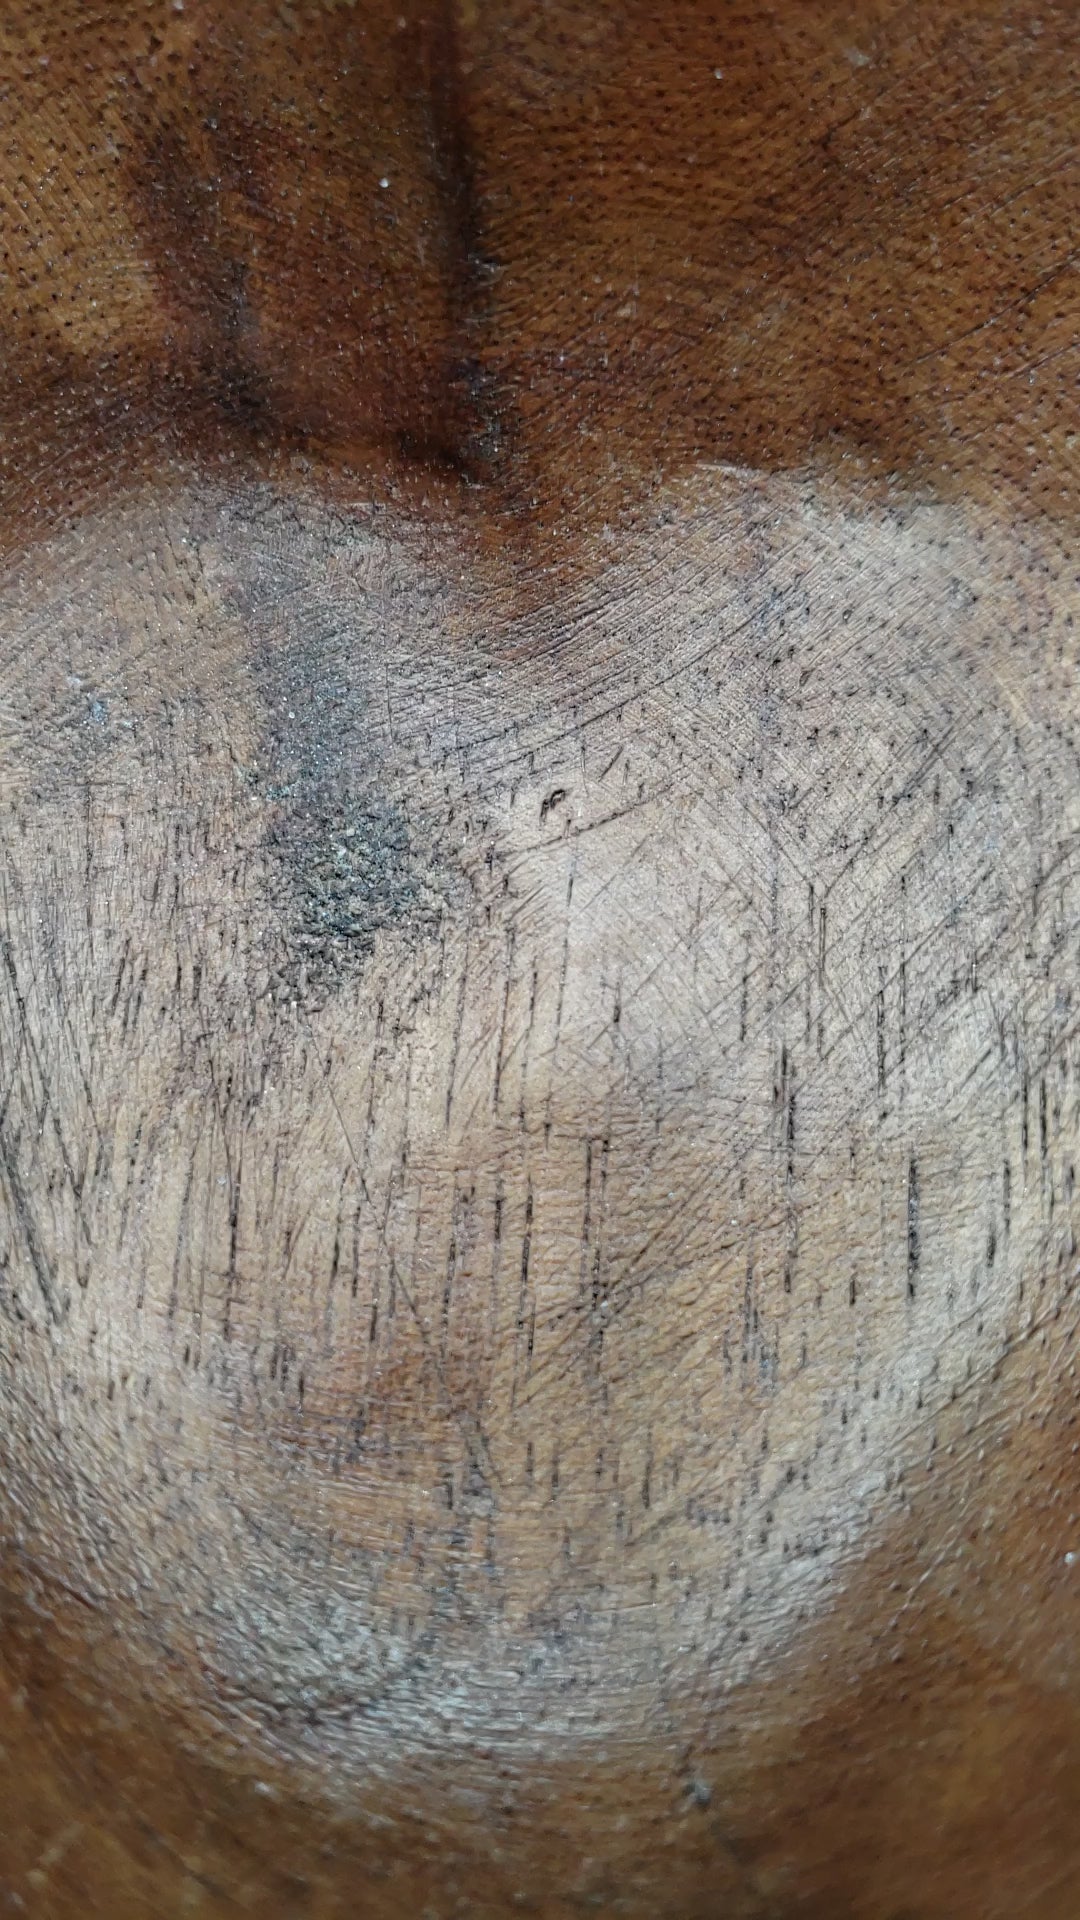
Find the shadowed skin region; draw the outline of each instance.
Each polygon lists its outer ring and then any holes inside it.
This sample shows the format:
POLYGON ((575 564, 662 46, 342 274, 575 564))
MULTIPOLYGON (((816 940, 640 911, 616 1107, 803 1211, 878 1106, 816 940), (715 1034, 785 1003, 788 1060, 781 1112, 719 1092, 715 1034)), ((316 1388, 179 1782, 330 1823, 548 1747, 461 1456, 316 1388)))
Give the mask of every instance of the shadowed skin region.
POLYGON ((1080 1830, 1075 1364, 1078 874, 1075 383, 1076 20, 1066 7, 789 4, 742 13, 694 8, 131 5, 10 10, 0 34, 5 99, 3 448, 10 477, 0 527, 0 1895, 43 1920, 76 1915, 668 1915, 674 1920, 1070 1919, 1080 1830))

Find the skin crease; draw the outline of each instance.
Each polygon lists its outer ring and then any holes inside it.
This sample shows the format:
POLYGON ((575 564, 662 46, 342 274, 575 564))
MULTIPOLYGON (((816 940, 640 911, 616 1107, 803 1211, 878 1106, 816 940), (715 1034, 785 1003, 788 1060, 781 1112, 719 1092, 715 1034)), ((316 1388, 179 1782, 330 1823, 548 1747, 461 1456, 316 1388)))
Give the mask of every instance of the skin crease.
POLYGON ((1075 474, 1077 27, 1074 8, 782 0, 769 8, 148 4, 58 4, 0 23, 4 100, 0 763, 0 1902, 39 1916, 592 1914, 896 1920, 1073 1915, 1080 1827, 1080 1499, 1075 1408, 1077 835, 1075 474))

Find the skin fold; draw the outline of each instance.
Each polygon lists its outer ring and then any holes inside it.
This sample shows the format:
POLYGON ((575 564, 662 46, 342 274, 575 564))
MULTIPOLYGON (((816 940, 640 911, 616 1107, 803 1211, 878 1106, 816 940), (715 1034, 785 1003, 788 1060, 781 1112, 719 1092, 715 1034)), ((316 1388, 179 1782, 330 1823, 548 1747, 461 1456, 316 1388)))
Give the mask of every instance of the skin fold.
POLYGON ((1076 494, 1078 24, 1074 8, 779 0, 770 7, 292 4, 21 5, 1 21, 0 385, 0 1906, 40 1916, 670 1916, 670 1920, 1070 1920, 1080 1848, 1080 1529, 1074 1348, 1080 1106, 1076 494))

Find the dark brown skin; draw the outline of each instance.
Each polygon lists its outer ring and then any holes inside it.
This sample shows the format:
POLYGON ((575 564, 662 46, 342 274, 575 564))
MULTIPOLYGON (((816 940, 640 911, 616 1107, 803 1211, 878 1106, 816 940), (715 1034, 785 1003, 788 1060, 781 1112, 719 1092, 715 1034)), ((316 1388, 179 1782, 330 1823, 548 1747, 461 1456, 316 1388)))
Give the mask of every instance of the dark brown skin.
POLYGON ((4 488, 0 513, 0 1907, 46 1919, 617 1914, 676 1920, 1074 1920, 1080 1859, 1080 1437, 1075 1408, 1080 966, 1077 404, 1080 19, 1074 6, 798 0, 765 6, 497 4, 8 3, 0 29, 4 488))

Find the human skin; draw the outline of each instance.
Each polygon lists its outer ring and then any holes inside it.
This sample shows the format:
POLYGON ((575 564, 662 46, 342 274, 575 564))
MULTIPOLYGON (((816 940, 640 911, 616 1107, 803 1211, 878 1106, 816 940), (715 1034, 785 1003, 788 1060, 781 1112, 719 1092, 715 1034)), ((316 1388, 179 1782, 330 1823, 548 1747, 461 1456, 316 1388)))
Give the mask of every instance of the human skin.
POLYGON ((1068 1920, 1080 1858, 1080 1527, 1074 1361, 1080 958, 1075 238, 1080 30, 1074 8, 785 0, 766 9, 612 6, 57 5, 0 21, 4 485, 0 593, 0 1899, 36 1916, 613 1914, 735 1920, 1068 1920))

